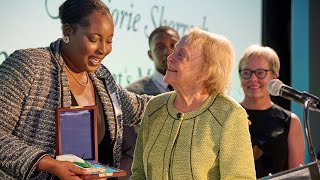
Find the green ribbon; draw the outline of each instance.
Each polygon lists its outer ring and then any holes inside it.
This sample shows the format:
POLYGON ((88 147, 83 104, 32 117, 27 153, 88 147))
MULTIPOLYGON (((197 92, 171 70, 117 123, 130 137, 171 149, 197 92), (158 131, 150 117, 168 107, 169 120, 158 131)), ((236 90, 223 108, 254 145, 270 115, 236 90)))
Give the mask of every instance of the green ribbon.
POLYGON ((84 159, 84 163, 79 162, 75 162, 73 163, 83 168, 89 168, 94 166, 89 162, 85 160, 84 159))

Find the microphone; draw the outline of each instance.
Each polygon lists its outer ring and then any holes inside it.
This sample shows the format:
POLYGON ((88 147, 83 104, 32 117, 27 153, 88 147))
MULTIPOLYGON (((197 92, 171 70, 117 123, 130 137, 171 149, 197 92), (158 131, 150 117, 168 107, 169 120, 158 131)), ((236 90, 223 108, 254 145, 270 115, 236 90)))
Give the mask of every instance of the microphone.
POLYGON ((304 105, 305 102, 309 99, 310 99, 310 104, 309 109, 313 111, 317 111, 320 112, 320 102, 319 98, 313 95, 306 92, 301 92, 292 88, 292 87, 286 85, 281 81, 278 79, 273 79, 275 80, 271 80, 268 85, 268 90, 271 95, 276 96, 280 96, 289 100, 294 101, 300 104, 300 105, 304 105))

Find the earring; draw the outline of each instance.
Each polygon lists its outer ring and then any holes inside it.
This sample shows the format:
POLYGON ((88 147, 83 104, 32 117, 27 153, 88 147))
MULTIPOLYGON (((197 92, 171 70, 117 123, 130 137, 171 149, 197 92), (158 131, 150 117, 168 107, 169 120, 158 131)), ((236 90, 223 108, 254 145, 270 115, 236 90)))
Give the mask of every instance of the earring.
POLYGON ((69 37, 67 36, 63 36, 63 38, 62 38, 64 43, 68 44, 69 42, 69 37))

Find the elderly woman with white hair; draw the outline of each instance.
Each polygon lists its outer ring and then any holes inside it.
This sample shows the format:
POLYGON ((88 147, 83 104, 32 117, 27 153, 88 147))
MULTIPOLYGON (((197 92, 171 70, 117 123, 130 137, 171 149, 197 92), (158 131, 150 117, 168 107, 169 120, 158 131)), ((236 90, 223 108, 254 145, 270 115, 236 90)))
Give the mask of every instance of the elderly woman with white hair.
POLYGON ((175 91, 157 96, 150 101, 146 109, 139 134, 135 152, 131 179, 211 179, 256 179, 246 111, 237 102, 226 94, 230 84, 234 60, 234 52, 230 42, 224 37, 195 28, 193 28, 176 44, 173 53, 168 56, 168 69, 164 78, 165 82, 173 86, 175 91))

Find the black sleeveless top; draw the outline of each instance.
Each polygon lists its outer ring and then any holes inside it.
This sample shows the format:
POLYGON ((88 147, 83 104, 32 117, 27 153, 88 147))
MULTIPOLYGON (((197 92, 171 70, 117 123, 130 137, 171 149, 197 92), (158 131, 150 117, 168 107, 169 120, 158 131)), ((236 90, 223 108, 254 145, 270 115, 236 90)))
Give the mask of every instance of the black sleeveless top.
MULTIPOLYGON (((106 165, 113 166, 113 151, 114 143, 111 139, 108 123, 105 123, 105 118, 106 120, 105 115, 103 111, 103 107, 101 101, 95 88, 94 89, 95 93, 95 97, 97 114, 97 124, 98 130, 97 128, 98 134, 98 162, 106 165)), ((78 104, 75 99, 71 91, 71 105, 74 106, 78 106, 78 104)))
POLYGON ((263 177, 268 175, 269 173, 273 174, 278 172, 283 171, 288 169, 288 135, 290 126, 291 118, 291 112, 284 109, 279 106, 274 104, 273 106, 268 109, 264 110, 252 110, 246 109, 248 115, 249 115, 248 119, 253 123, 249 127, 254 155, 255 163, 256 174, 257 178, 263 177))

